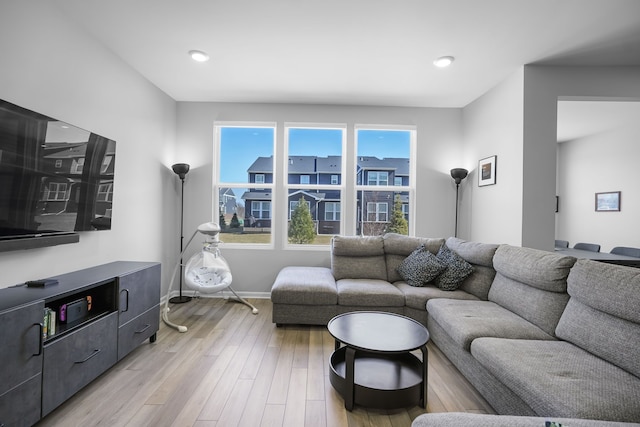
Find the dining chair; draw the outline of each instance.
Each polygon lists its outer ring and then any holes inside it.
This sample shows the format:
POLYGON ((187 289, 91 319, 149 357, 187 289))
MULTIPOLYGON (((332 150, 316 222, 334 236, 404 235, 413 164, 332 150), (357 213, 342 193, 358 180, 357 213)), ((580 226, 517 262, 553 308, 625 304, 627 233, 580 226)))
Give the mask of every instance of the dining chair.
POLYGON ((576 243, 573 248, 578 249, 585 250, 593 252, 600 252, 600 248, 601 248, 599 244, 587 243, 576 243))
POLYGON ((555 240, 555 248, 568 248, 569 244, 569 242, 565 240, 555 240))
POLYGON ((612 254, 624 255, 634 257, 640 258, 640 248, 628 247, 624 247, 618 246, 620 247, 615 247, 609 252, 612 254))

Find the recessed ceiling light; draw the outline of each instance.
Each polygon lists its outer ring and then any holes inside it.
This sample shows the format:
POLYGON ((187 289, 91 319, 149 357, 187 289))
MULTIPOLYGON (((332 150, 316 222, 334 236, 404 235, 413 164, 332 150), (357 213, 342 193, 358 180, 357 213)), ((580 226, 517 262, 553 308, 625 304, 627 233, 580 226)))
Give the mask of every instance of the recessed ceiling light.
POLYGON ((453 56, 442 56, 433 61, 434 65, 440 68, 444 68, 447 67, 452 64, 455 59, 453 56))
POLYGON ((206 53, 202 51, 196 50, 190 50, 189 53, 190 57, 194 60, 198 62, 205 62, 209 60, 209 55, 206 53))

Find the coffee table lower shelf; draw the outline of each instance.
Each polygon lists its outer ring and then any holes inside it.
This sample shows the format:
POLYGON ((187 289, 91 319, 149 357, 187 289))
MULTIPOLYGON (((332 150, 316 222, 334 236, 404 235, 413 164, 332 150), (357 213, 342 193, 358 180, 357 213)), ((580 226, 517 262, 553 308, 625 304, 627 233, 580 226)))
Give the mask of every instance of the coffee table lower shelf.
MULTIPOLYGON (((411 353, 395 354, 381 354, 357 351, 354 360, 354 375, 353 402, 358 405, 382 409, 396 409, 418 405, 424 406, 422 399, 423 366, 421 360, 411 353)), ((348 402, 347 396, 349 385, 346 379, 346 347, 341 347, 332 354, 330 362, 330 381, 335 390, 348 402)))

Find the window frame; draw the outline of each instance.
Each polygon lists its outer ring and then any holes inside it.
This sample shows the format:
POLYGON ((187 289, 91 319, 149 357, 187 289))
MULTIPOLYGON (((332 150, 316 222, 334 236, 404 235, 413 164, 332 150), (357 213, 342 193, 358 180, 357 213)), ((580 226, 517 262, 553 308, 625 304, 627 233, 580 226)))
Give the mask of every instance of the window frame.
MULTIPOLYGON (((276 122, 250 121, 214 121, 214 140, 212 182, 212 217, 214 222, 219 222, 220 206, 220 189, 243 190, 263 190, 270 193, 271 200, 244 200, 245 218, 248 211, 250 218, 252 214, 252 205, 253 201, 270 203, 270 238, 268 243, 237 243, 225 242, 225 247, 233 248, 270 250, 274 248, 279 225, 277 220, 279 211, 275 202, 276 192, 276 160, 278 156, 278 127, 276 122), (273 133, 272 149, 273 163, 273 177, 272 182, 256 183, 254 174, 254 182, 250 183, 247 175, 247 182, 229 182, 220 180, 221 167, 220 162, 224 160, 221 155, 222 142, 221 137, 223 128, 261 128, 270 129, 273 133)), ((241 200, 241 195, 236 193, 236 200, 241 200)), ((255 218, 256 222, 266 218, 255 218)), ((259 173, 255 175, 266 175, 259 173)))
MULTIPOLYGON (((287 201, 293 192, 298 191, 339 191, 339 202, 344 206, 345 198, 345 180, 338 179, 336 184, 333 184, 333 179, 330 178, 330 184, 325 183, 321 184, 317 182, 314 184, 289 184, 289 176, 290 156, 298 153, 289 153, 290 142, 289 129, 298 129, 337 130, 342 131, 340 161, 340 174, 344 175, 346 168, 347 139, 348 131, 347 125, 343 123, 319 123, 297 122, 285 122, 283 126, 284 136, 284 153, 282 161, 284 181, 284 191, 287 201)), ((331 245, 311 244, 293 244, 288 242, 288 224, 290 220, 290 212, 282 226, 283 243, 284 249, 303 250, 316 250, 320 248, 328 249, 331 245)), ((345 229, 344 215, 340 215, 339 224, 339 228, 342 234, 345 229)), ((316 212, 316 217, 313 222, 317 225, 324 220, 324 214, 321 215, 316 212)), ((312 203, 308 199, 306 203, 312 203)))
MULTIPOLYGON (((355 214, 354 225, 356 232, 359 228, 358 223, 364 224, 368 222, 368 211, 366 217, 364 207, 358 207, 359 199, 367 192, 374 192, 389 193, 393 195, 397 193, 403 194, 406 193, 408 197, 408 216, 409 236, 415 236, 416 209, 415 190, 417 163, 417 127, 413 125, 395 125, 355 124, 353 131, 353 135, 355 154, 353 158, 352 169, 356 175, 355 180, 355 195, 352 201, 355 214), (358 131, 367 131, 371 130, 380 131, 404 131, 409 132, 409 174, 408 185, 395 186, 395 175, 393 182, 387 185, 368 185, 369 177, 361 177, 362 182, 358 183, 358 160, 361 156, 358 149, 358 131)), ((387 213, 387 222, 389 222, 394 207, 389 206, 387 213)), ((360 227, 360 234, 363 235, 362 227, 360 227)))

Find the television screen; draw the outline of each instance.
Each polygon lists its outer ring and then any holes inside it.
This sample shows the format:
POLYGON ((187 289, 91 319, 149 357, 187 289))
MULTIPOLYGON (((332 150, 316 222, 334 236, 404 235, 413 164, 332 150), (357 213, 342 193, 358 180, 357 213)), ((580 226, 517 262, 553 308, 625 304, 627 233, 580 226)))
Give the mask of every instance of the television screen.
POLYGON ((0 99, 0 240, 24 238, 92 230, 109 230, 111 225, 116 142, 112 140, 7 102, 0 99))

